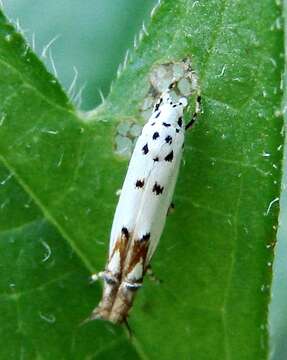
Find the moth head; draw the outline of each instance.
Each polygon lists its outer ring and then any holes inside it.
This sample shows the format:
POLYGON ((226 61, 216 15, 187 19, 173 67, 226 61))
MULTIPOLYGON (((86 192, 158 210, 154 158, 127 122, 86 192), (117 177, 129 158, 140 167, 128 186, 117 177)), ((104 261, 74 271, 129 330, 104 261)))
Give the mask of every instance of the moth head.
POLYGON ((157 103, 154 108, 154 112, 156 115, 156 117, 160 115, 157 111, 158 111, 159 109, 161 114, 165 114, 165 116, 177 118, 178 116, 182 116, 184 108, 188 105, 187 99, 185 97, 177 98, 176 99, 176 95, 171 94, 171 93, 170 89, 167 89, 167 90, 163 92, 157 103))
POLYGON ((179 99, 178 104, 180 106, 184 108, 188 105, 187 99, 184 97, 183 97, 179 99))

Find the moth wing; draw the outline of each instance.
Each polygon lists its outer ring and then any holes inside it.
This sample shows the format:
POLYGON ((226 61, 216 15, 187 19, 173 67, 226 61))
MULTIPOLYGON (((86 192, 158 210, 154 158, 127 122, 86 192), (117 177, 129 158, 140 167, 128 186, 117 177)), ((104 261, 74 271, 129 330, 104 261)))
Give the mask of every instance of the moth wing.
MULTIPOLYGON (((147 266, 157 246, 163 230, 165 223, 168 209, 171 203, 181 162, 182 152, 182 146, 184 138, 184 134, 181 134, 178 140, 172 148, 173 150, 173 161, 167 161, 164 159, 154 163, 146 182, 144 194, 138 211, 134 233, 134 239, 141 239, 148 234, 150 235, 148 251, 145 261, 145 266, 147 266)), ((162 145, 159 149, 160 154, 163 150, 162 145)), ((164 147, 169 146, 165 144, 164 147)))
POLYGON ((122 228, 126 228, 128 231, 131 238, 134 229, 140 204, 144 195, 144 189, 146 180, 149 176, 154 165, 154 162, 149 154, 145 155, 143 149, 149 137, 145 134, 142 134, 138 139, 130 161, 125 179, 122 188, 117 207, 115 213, 111 232, 109 254, 112 254, 114 247, 122 232, 122 228))
POLYGON ((169 176, 169 182, 166 187, 166 193, 165 198, 161 200, 160 204, 155 212, 155 221, 152 222, 151 231, 151 240, 147 256, 146 263, 148 265, 150 261, 153 254, 157 247, 165 225, 167 213, 173 198, 174 191, 177 179, 181 161, 181 153, 180 153, 175 163, 172 167, 167 167, 165 171, 167 176, 169 176))

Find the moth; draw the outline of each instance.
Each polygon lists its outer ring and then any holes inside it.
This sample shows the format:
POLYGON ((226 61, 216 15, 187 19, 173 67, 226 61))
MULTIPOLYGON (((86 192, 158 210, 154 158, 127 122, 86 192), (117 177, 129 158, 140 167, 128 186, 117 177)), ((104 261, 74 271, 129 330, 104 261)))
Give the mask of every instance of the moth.
POLYGON ((186 98, 180 98, 178 102, 173 101, 168 88, 161 96, 155 105, 151 117, 143 128, 141 134, 138 139, 130 161, 114 217, 110 238, 109 253, 105 270, 97 274, 92 275, 92 280, 103 279, 104 285, 102 299, 90 316, 90 320, 97 319, 103 319, 115 323, 125 323, 137 291, 142 285, 144 276, 147 270, 164 228, 166 218, 172 199, 180 166, 186 129, 192 126, 200 107, 200 96, 197 97, 196 110, 190 122, 185 126, 183 119, 183 112, 187 104, 186 98))

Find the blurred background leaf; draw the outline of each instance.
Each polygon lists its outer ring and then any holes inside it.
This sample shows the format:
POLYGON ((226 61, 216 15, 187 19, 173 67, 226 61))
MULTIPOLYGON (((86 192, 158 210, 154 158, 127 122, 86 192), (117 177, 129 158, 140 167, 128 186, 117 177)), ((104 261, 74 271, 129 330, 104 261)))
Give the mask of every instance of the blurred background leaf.
MULTIPOLYGON (((143 21, 149 22, 149 13, 155 2, 151 1, 91 1, 82 2, 78 1, 43 1, 39 7, 39 1, 19 0, 6 0, 4 4, 6 12, 14 21, 18 18, 26 37, 33 44, 33 33, 35 33, 36 50, 40 56, 43 49, 53 38, 58 37, 52 46, 53 56, 59 78, 63 85, 68 90, 76 73, 77 75, 77 89, 80 90, 82 86, 86 84, 82 97, 82 109, 90 109, 97 105, 100 101, 99 91, 103 91, 104 96, 108 94, 111 81, 115 78, 116 71, 119 63, 122 62, 127 48, 132 48, 134 35, 138 33, 143 21)), ((274 295, 272 307, 272 340, 274 349, 273 360, 282 360, 286 355, 284 336, 286 329, 287 318, 285 300, 287 295, 286 286, 286 281, 282 281, 286 275, 286 267, 284 267, 284 259, 286 259, 286 247, 282 243, 287 230, 282 227, 280 237, 281 246, 276 264, 274 295)), ((45 61, 48 67, 54 72, 49 55, 45 61)), ((286 198, 282 202, 282 212, 286 214, 286 198)))
POLYGON ((49 56, 49 52, 45 51, 45 47, 52 42, 52 53, 59 79, 67 91, 76 75, 77 79, 77 91, 84 87, 81 108, 90 109, 100 103, 100 91, 107 97, 111 82, 116 76, 117 68, 124 59, 127 49, 133 47, 134 38, 142 27, 143 21, 149 22, 151 8, 156 4, 155 0, 136 1, 126 0, 99 0, 95 1, 65 0, 53 1, 21 0, 3 0, 6 15, 10 15, 14 23, 20 25, 29 43, 35 45, 35 50, 40 57, 44 50, 45 55, 44 61, 50 71, 54 71, 49 56))

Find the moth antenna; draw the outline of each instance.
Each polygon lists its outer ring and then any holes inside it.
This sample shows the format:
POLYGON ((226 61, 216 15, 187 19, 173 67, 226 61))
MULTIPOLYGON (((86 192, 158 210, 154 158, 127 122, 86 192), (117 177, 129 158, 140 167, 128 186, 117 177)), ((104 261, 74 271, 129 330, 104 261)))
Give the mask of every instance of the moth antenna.
POLYGON ((202 111, 201 106, 201 97, 200 92, 197 96, 196 101, 195 110, 190 121, 188 123, 185 128, 187 130, 191 128, 193 126, 197 119, 199 115, 202 111))

